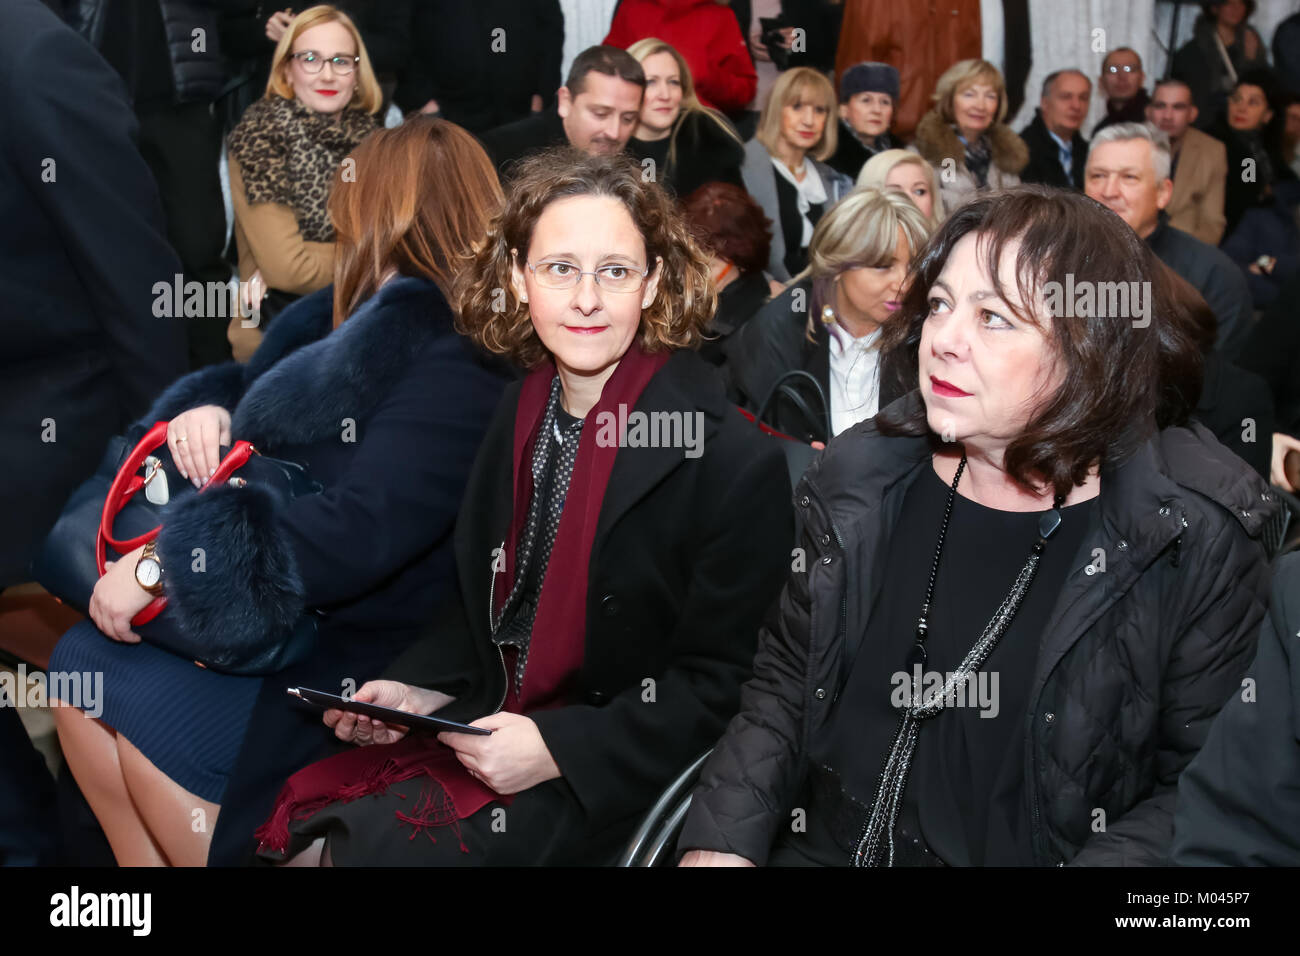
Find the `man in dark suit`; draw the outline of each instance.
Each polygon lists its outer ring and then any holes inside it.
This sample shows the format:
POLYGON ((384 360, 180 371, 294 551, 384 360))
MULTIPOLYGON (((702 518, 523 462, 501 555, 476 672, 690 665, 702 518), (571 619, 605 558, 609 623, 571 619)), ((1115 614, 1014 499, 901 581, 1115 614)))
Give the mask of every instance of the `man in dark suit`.
POLYGON ((8 65, 2 79, 5 108, 0 119, 0 339, 0 441, 8 465, 0 474, 0 499, 7 507, 7 532, 0 546, 0 587, 30 579, 29 562, 72 490, 93 471, 109 437, 145 411, 154 396, 186 370, 184 328, 180 320, 155 316, 155 283, 171 283, 182 266, 165 239, 157 188, 133 141, 136 123, 119 78, 92 47, 37 0, 8 0, 0 6, 0 59, 8 65))
POLYGON ((1088 144, 1079 132, 1088 113, 1092 82, 1079 70, 1068 69, 1052 73, 1044 80, 1039 108, 1034 119, 1020 134, 1030 151, 1030 163, 1021 173, 1021 182, 1036 183, 1064 188, 1083 189, 1088 144))
POLYGON ((526 156, 544 149, 566 143, 591 154, 614 153, 623 150, 637 127, 646 83, 641 65, 627 52, 611 46, 594 46, 582 52, 575 58, 564 86, 557 91, 556 107, 485 133, 481 139, 503 179, 508 178, 507 168, 526 156))

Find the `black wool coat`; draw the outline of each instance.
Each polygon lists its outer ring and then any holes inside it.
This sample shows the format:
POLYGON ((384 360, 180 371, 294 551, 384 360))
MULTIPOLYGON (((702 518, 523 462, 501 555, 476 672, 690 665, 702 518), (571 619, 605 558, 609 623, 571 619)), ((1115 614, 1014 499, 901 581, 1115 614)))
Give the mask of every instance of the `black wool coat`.
MULTIPOLYGON (((1270 570, 1259 535, 1280 506, 1261 479, 1198 424, 1164 429, 1122 462, 1103 466, 1098 506, 1043 632, 1025 719, 1023 812, 1028 820, 1037 865, 1166 865, 1172 844, 1178 777, 1203 745, 1214 717, 1237 689, 1255 650, 1256 634, 1267 605, 1270 570), (1105 812, 1106 830, 1093 831, 1098 807, 1105 812), (1105 572, 1096 573, 1097 548, 1106 557, 1105 572)), ((705 766, 677 848, 731 852, 764 864, 779 827, 788 825, 811 741, 828 719, 859 653, 872 653, 862 643, 906 490, 931 463, 932 447, 927 437, 886 437, 868 420, 841 434, 811 466, 794 492, 808 561, 790 575, 779 605, 760 635, 753 680, 743 688, 741 709, 705 766)), ((915 409, 918 391, 899 399, 915 409)))
POLYGON ((660 184, 679 199, 684 200, 699 187, 710 182, 724 182, 744 188, 740 168, 744 157, 743 146, 739 138, 731 135, 713 118, 698 112, 691 112, 683 117, 677 130, 675 160, 667 160, 667 141, 644 143, 634 137, 628 141, 627 151, 642 163, 648 157, 657 159, 662 156, 663 168, 659 176, 660 184))
POLYGON ((0 235, 0 443, 7 465, 0 473, 0 500, 7 506, 5 539, 0 544, 0 588, 30 579, 29 564, 73 489, 93 472, 109 438, 120 433, 170 382, 187 370, 183 322, 154 312, 154 284, 171 282, 182 266, 165 238, 163 213, 156 186, 134 143, 138 125, 118 76, 90 45, 37 0, 14 0, 0 4, 0 91, 6 107, 0 114, 0 218, 7 226, 0 235))
MULTIPOLYGON (((711 746, 738 708, 740 686, 749 675, 759 625, 789 565, 794 537, 787 468, 776 441, 758 433, 726 399, 713 369, 693 352, 679 351, 653 376, 636 403, 636 409, 704 413, 703 455, 689 459, 682 448, 621 448, 614 462, 592 549, 588 578, 585 653, 572 704, 531 714, 582 811, 587 831, 626 836, 659 793, 692 760, 711 746)), ((443 713, 470 720, 497 710, 507 689, 501 657, 488 632, 495 549, 506 539, 513 509, 511 486, 513 437, 520 385, 507 389, 474 468, 455 538, 461 601, 435 619, 425 636, 389 669, 385 677, 449 692, 458 697, 443 713)))

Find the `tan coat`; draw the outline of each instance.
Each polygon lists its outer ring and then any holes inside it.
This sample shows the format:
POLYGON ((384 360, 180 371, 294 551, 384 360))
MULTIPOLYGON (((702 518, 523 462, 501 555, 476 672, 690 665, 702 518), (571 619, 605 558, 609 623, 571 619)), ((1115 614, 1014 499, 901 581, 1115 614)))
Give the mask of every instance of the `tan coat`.
POLYGON ((1225 228, 1224 196, 1227 167, 1226 149, 1222 142, 1190 126, 1184 136, 1175 172, 1172 198, 1166 209, 1172 226, 1190 234, 1208 244, 1218 246, 1225 228))
MULTIPOLYGON (((303 239, 293 209, 280 203, 248 203, 239 163, 232 156, 228 159, 230 188, 235 221, 234 231, 238 252, 240 279, 246 282, 259 269, 266 287, 300 295, 316 291, 333 282, 334 243, 313 242, 303 239)), ((235 359, 245 362, 261 342, 262 332, 257 328, 245 328, 237 315, 228 326, 228 336, 235 359)))

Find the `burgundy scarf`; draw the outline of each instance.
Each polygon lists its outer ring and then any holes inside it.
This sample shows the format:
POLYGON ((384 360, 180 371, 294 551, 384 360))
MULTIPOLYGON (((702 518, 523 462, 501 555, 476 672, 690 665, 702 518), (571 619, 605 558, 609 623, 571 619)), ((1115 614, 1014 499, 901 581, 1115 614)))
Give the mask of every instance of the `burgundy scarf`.
MULTIPOLYGON (((585 654, 588 571, 598 520, 622 434, 617 446, 603 446, 596 442, 607 412, 614 422, 625 422, 627 416, 618 414, 620 405, 632 410, 648 382, 667 360, 670 353, 646 354, 635 340, 603 387, 599 402, 587 415, 534 620, 524 681, 518 693, 514 685, 513 648, 508 648, 506 712, 525 714, 566 704, 585 654)), ((290 822, 304 819, 336 801, 349 802, 363 796, 386 792, 392 784, 419 777, 429 778, 409 813, 395 812, 398 826, 411 825, 411 840, 423 831, 436 843, 432 828, 455 825, 492 801, 508 804, 512 798, 497 793, 470 775, 451 750, 431 735, 409 734, 395 744, 366 746, 317 762, 292 775, 280 794, 272 814, 255 833, 260 849, 282 854, 288 847, 290 822)), ((512 457, 514 505, 505 551, 505 582, 513 582, 517 565, 516 550, 525 525, 533 490, 531 462, 556 370, 549 361, 529 374, 523 383, 516 414, 512 457)), ((495 590, 498 613, 511 588, 495 590)))

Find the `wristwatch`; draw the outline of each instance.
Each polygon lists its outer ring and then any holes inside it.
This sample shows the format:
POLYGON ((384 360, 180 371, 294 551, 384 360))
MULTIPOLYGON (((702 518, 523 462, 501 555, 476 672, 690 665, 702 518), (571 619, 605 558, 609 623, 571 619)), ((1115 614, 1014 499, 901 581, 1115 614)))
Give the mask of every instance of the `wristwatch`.
POLYGON ((140 587, 155 597, 160 596, 163 592, 162 575, 164 570, 156 552, 156 545, 155 541, 149 541, 144 547, 135 569, 135 578, 140 587))

